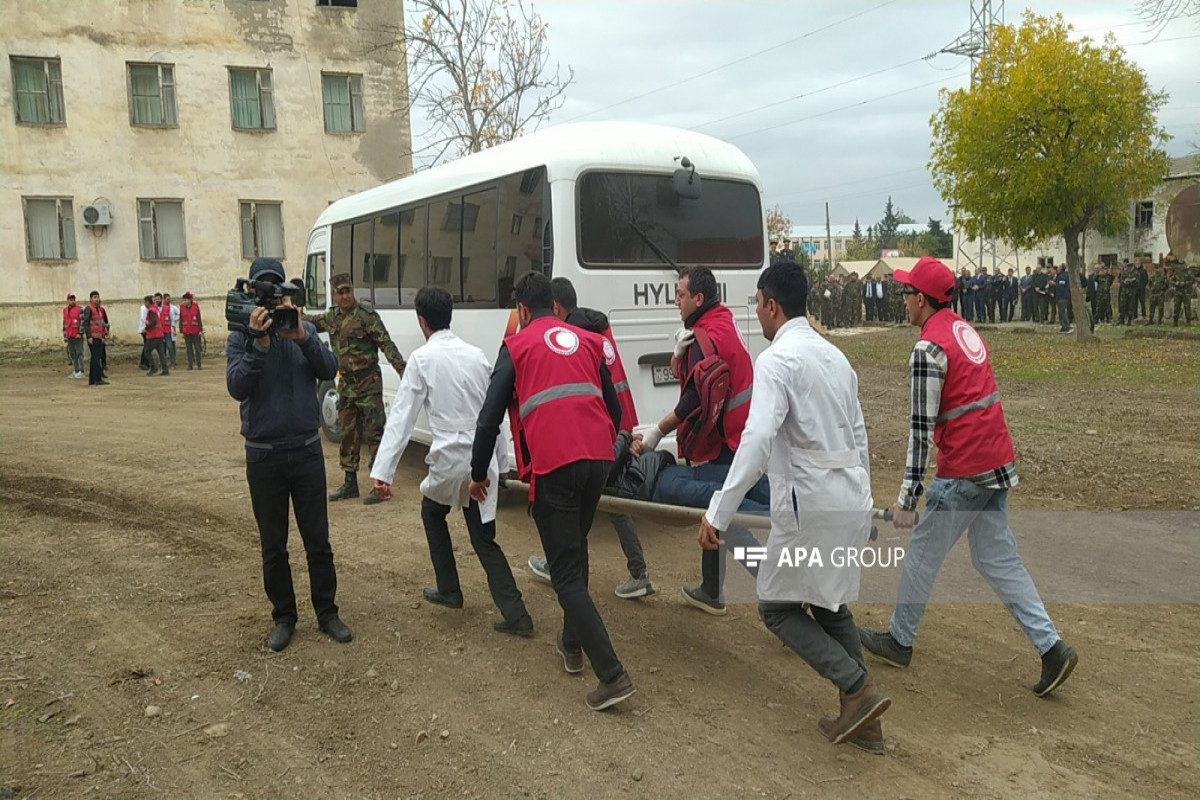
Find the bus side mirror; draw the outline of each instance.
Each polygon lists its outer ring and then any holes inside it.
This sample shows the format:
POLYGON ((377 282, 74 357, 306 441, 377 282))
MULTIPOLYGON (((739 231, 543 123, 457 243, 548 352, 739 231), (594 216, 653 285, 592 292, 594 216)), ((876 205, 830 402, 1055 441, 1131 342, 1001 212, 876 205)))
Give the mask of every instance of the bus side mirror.
POLYGON ((673 187, 676 195, 682 198, 695 200, 701 198, 701 177, 696 174, 694 166, 686 156, 681 159, 681 168, 674 171, 673 176, 673 187))

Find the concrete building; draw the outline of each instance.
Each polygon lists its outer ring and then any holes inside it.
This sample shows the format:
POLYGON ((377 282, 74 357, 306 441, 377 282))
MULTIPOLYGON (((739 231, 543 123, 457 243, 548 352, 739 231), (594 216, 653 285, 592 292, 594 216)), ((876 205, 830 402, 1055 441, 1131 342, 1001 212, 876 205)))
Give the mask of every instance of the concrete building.
POLYGON ((302 276, 308 230, 328 202, 412 172, 406 65, 403 51, 386 32, 402 25, 402 4, 391 0, 216 0, 7 0, 0 40, 10 83, 0 94, 0 158, 4 179, 0 194, 0 257, 8 273, 0 285, 0 338, 59 340, 62 304, 70 291, 84 304, 91 289, 100 291, 118 340, 135 341, 140 297, 156 291, 195 292, 201 303, 210 335, 224 336, 223 296, 258 254, 280 257, 289 276, 302 276))
MULTIPOLYGON (((828 234, 825 225, 794 225, 781 245, 789 245, 794 252, 808 252, 817 263, 829 260, 827 245, 831 245, 835 260, 845 258, 849 244, 853 241, 854 225, 831 225, 828 234)), ((918 223, 900 223, 898 227, 898 234, 920 233, 926 230, 928 226, 918 223)), ((861 226, 861 235, 866 236, 866 226, 861 226)))

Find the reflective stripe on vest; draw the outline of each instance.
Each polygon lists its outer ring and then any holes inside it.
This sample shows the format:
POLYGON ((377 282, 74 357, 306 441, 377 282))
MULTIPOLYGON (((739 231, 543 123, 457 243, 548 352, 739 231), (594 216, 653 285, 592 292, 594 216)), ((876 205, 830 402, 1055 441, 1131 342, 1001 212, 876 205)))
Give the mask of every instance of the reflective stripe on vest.
POLYGON ((954 408, 940 414, 936 418, 936 422, 944 422, 956 419, 963 416, 968 413, 986 408, 999 402, 1001 400, 999 390, 977 400, 954 408))
POLYGON ((733 410, 750 401, 752 393, 752 387, 750 387, 732 397, 727 406, 727 410, 733 410))
POLYGON ((549 401, 574 396, 602 396, 601 388, 592 384, 584 383, 574 383, 555 386, 536 393, 523 402, 519 408, 519 412, 522 417, 528 417, 531 412, 539 406, 549 401))
POLYGON ((625 392, 630 390, 628 381, 621 381, 614 384, 614 387, 617 393, 625 392))

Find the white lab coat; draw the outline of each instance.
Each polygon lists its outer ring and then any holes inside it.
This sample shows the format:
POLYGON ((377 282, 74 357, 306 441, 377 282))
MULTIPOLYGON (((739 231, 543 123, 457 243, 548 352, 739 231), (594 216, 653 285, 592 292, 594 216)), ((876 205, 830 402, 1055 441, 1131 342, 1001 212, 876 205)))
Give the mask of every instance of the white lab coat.
MULTIPOLYGON (((389 415, 380 446, 371 471, 371 478, 391 483, 398 463, 409 441, 421 409, 427 411, 432 439, 426 461, 428 473, 420 485, 421 493, 433 501, 452 507, 467 507, 469 503, 470 464, 477 419, 485 399, 492 368, 482 350, 460 339, 447 329, 433 333, 426 343, 411 353, 389 415)), ((507 469, 507 455, 504 437, 498 437, 496 451, 489 466, 490 490, 480 508, 482 522, 495 520, 499 474, 507 469)))
POLYGON ((750 413, 739 446, 724 485, 712 498, 705 517, 719 530, 725 531, 745 494, 766 469, 770 485, 772 525, 767 544, 767 555, 758 567, 757 590, 760 602, 805 602, 833 610, 858 598, 860 573, 857 565, 835 567, 836 547, 864 547, 868 541, 872 503, 866 430, 857 394, 857 377, 843 353, 812 330, 805 318, 794 318, 781 327, 769 348, 756 361, 750 413), (779 564, 782 550, 795 556, 795 548, 819 550, 824 566, 779 564))

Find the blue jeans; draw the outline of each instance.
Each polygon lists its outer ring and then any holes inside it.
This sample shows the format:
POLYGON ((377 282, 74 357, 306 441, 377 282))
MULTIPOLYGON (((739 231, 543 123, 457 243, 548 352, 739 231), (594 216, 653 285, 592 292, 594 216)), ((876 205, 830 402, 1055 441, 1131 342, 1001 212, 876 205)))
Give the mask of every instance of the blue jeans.
POLYGON ((889 625, 891 636, 903 646, 911 646, 931 593, 934 580, 949 550, 966 530, 973 565, 1005 604, 1041 656, 1059 640, 1059 636, 1019 555, 1013 534, 1008 525, 1007 490, 987 489, 965 479, 936 477, 928 489, 925 512, 914 530, 903 563, 897 594, 897 603, 889 625))

